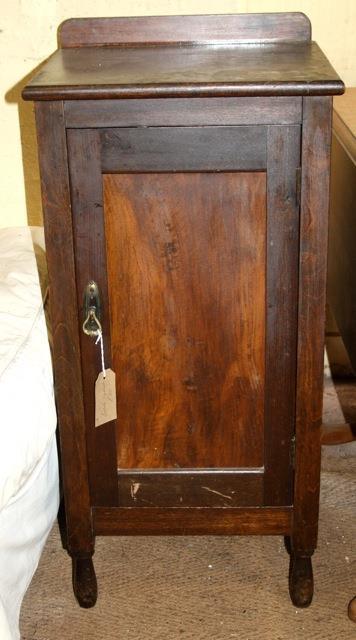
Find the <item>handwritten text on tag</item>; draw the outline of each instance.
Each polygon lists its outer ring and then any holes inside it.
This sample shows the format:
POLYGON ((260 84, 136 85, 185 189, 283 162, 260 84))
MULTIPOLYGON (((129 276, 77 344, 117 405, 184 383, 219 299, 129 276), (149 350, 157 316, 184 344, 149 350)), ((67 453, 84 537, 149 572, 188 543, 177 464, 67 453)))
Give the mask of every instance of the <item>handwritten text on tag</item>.
POLYGON ((116 402, 116 394, 115 373, 110 369, 106 369, 104 378, 103 372, 100 372, 95 384, 95 427, 96 427, 116 419, 117 415, 116 402))

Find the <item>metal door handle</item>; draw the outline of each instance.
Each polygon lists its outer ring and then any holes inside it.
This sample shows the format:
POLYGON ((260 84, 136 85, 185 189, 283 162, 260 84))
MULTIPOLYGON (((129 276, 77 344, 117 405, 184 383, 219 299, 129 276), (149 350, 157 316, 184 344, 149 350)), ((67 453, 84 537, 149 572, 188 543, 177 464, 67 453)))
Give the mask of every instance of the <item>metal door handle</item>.
POLYGON ((91 337, 96 337, 102 333, 102 328, 100 320, 101 318, 101 308, 99 290, 98 286, 95 281, 90 281, 85 288, 84 297, 84 304, 83 309, 84 321, 82 327, 85 334, 91 337))

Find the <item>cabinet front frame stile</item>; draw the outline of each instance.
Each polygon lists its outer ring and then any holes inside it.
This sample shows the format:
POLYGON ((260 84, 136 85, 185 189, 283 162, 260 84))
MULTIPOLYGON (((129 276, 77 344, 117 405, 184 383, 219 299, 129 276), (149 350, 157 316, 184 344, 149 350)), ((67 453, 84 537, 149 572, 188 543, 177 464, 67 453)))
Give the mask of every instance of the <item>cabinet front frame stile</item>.
POLYGON ((81 305, 86 284, 94 277, 99 287, 102 307, 105 311, 101 320, 105 358, 105 368, 111 368, 111 344, 109 314, 110 303, 107 288, 105 236, 101 171, 100 135, 97 129, 67 130, 67 143, 69 163, 70 185, 73 215, 72 226, 78 307, 79 342, 83 377, 83 390, 86 431, 88 470, 88 478, 91 506, 98 504, 108 506, 117 505, 116 442, 115 421, 106 424, 104 428, 95 428, 95 404, 94 385, 99 372, 99 355, 100 347, 81 330, 82 320, 81 305), (89 377, 91 384, 84 384, 89 377))
POLYGON ((323 372, 328 230, 332 101, 332 97, 303 97, 301 202, 300 221, 299 288, 298 323, 298 342, 296 406, 296 443, 292 545, 295 552, 307 557, 312 555, 317 545, 320 480, 322 407, 323 397, 323 372))
POLYGON ((86 442, 86 428, 82 388, 82 380, 76 287, 76 280, 72 231, 72 218, 65 125, 63 113, 63 102, 53 102, 35 103, 37 134, 46 244, 46 252, 49 276, 51 325, 53 340, 53 362, 57 408, 60 427, 61 460, 64 471, 62 478, 66 512, 67 534, 66 544, 69 554, 78 557, 91 557, 94 551, 94 536, 92 524, 88 477, 86 442))

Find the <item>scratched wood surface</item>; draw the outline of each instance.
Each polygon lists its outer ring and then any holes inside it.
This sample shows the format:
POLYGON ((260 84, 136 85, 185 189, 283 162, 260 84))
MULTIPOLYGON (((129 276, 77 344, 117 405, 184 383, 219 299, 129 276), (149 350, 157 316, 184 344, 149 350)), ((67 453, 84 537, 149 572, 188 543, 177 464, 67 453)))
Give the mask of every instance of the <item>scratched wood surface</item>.
POLYGON ((227 507, 260 506, 263 499, 263 484, 264 478, 263 467, 255 469, 223 470, 195 470, 189 469, 154 471, 137 470, 133 471, 126 470, 118 472, 118 481, 119 507, 146 507, 150 506, 159 507, 227 507))
POLYGON ((262 172, 213 174, 201 173, 104 175, 104 204, 107 250, 109 295, 111 311, 112 360, 117 376, 118 429, 117 440, 118 468, 254 467, 263 466, 263 436, 264 420, 266 177, 262 172))

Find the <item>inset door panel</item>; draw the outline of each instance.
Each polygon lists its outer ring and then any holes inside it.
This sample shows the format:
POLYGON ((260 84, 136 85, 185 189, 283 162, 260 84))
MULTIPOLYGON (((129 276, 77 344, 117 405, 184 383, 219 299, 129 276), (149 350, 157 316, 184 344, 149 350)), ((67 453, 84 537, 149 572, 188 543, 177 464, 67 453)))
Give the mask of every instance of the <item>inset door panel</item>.
POLYGON ((266 173, 177 173, 104 175, 104 204, 111 325, 111 352, 117 383, 117 461, 119 469, 261 467, 264 462, 265 291, 266 239, 266 173))

